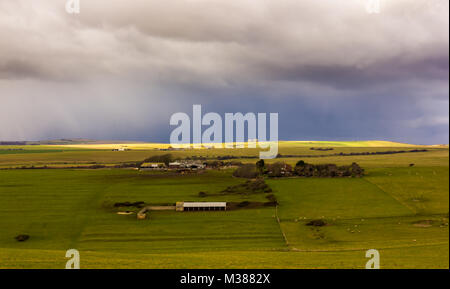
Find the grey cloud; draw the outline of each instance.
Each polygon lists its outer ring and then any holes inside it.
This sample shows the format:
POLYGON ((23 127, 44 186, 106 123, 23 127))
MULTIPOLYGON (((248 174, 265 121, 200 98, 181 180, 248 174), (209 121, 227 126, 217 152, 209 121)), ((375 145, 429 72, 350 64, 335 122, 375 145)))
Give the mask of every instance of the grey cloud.
POLYGON ((280 134, 282 138, 348 138, 357 137, 409 139, 422 142, 448 142, 448 99, 449 27, 448 0, 384 1, 380 15, 370 15, 365 12, 363 0, 334 1, 292 0, 263 1, 243 0, 130 1, 114 0, 81 0, 81 15, 68 15, 64 10, 64 1, 16 1, 0 0, 0 118, 1 124, 0 139, 85 136, 100 138, 139 138, 167 140, 168 118, 173 111, 188 110, 195 103, 203 103, 207 109, 218 111, 278 111, 285 120, 280 134))
POLYGON ((16 21, 5 21, 2 34, 23 34, 20 39, 4 36, 3 53, 2 75, 27 75, 32 78, 76 78, 80 75, 87 77, 108 74, 126 74, 135 71, 145 71, 148 77, 184 78, 182 74, 192 74, 191 81, 203 83, 211 79, 210 75, 215 74, 217 78, 239 81, 244 74, 246 79, 258 81, 262 74, 272 76, 273 80, 292 76, 324 81, 329 77, 319 77, 323 73, 342 72, 350 77, 375 74, 380 62, 393 61, 407 62, 403 66, 432 58, 436 52, 441 53, 448 48, 448 17, 448 12, 439 12, 432 6, 418 13, 414 10, 414 22, 404 16, 411 8, 408 1, 403 0, 387 6, 380 17, 372 17, 364 11, 364 1, 347 1, 340 3, 333 1, 282 1, 259 3, 252 1, 179 1, 163 4, 159 1, 135 0, 132 4, 117 0, 95 0, 82 2, 82 13, 76 16, 66 15, 62 5, 49 1, 30 7, 20 1, 15 5, 1 0, 2 6, 18 12, 16 21), (18 62, 16 53, 20 53, 20 63, 28 69, 17 74, 8 64, 12 60, 18 62), (18 19, 24 21, 32 14, 34 21, 30 27, 17 26, 18 19))
POLYGON ((424 81, 429 80, 447 80, 449 76, 448 70, 449 60, 448 55, 441 54, 428 56, 424 59, 420 59, 409 62, 405 62, 401 59, 390 59, 378 62, 366 67, 362 67, 341 65, 316 65, 294 66, 288 67, 270 66, 266 69, 269 79, 295 81, 309 81, 316 82, 335 87, 345 89, 362 89, 382 84, 385 85, 389 83, 401 81, 407 81, 420 79, 424 81))

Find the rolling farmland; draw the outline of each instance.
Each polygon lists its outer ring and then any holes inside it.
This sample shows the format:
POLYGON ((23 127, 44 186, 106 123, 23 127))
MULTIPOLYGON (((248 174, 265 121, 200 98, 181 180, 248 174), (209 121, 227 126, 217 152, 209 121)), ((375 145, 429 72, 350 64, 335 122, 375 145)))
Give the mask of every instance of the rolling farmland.
POLYGON ((422 147, 395 143, 374 142, 280 142, 280 148, 281 160, 293 165, 300 159, 291 155, 302 155, 307 163, 348 165, 355 161, 365 169, 366 175, 361 178, 270 178, 266 180, 278 202, 278 207, 241 208, 223 212, 151 212, 147 220, 137 221, 135 215, 117 215, 113 204, 117 202, 142 202, 158 205, 189 201, 265 202, 265 194, 223 194, 223 190, 229 186, 245 183, 244 179, 232 177, 233 169, 209 170, 197 174, 177 175, 167 173, 114 168, 118 164, 141 161, 150 156, 170 153, 176 158, 199 156, 210 159, 232 155, 244 163, 255 163, 257 159, 247 158, 258 154, 255 149, 215 149, 163 151, 168 146, 155 144, 94 144, 15 146, 0 146, 0 268, 64 268, 66 250, 74 248, 81 252, 81 268, 365 268, 365 252, 368 248, 380 250, 382 268, 449 268, 448 206, 449 202, 449 147, 422 147), (352 153, 410 150, 417 148, 426 148, 426 152, 362 155, 346 155, 352 153), (328 224, 321 227, 307 226, 308 221, 322 219, 328 224), (19 234, 28 234, 31 238, 25 242, 18 242, 13 238, 19 234), (101 169, 77 169, 72 166, 103 165, 101 169), (330 151, 311 151, 310 147, 333 147, 330 151), (126 145, 131 151, 116 152, 111 149, 126 145), (207 192, 206 196, 200 197, 198 192, 207 192))

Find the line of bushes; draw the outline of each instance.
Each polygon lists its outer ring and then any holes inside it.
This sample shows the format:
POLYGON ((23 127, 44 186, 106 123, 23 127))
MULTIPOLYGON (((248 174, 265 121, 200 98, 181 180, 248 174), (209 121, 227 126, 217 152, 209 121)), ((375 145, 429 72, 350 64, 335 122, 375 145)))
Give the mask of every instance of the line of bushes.
MULTIPOLYGON (((278 154, 276 158, 314 158, 319 157, 342 156, 349 156, 372 155, 387 155, 394 154, 409 153, 428 152, 428 149, 414 149, 412 150, 386 151, 368 152, 359 152, 345 153, 343 152, 330 154, 320 155, 295 155, 287 154, 289 155, 278 154)), ((226 155, 224 156, 211 157, 199 156, 193 156, 185 158, 187 160, 217 160, 222 161, 220 160, 243 159, 257 159, 260 157, 256 155, 254 156, 240 156, 226 155)), ((334 150, 333 148, 310 148, 310 150, 325 151, 334 150)))
POLYGON ((272 189, 265 183, 264 179, 260 178, 259 179, 251 180, 246 181, 245 183, 227 187, 226 189, 221 192, 224 194, 249 194, 264 193, 268 193, 272 192, 272 189))

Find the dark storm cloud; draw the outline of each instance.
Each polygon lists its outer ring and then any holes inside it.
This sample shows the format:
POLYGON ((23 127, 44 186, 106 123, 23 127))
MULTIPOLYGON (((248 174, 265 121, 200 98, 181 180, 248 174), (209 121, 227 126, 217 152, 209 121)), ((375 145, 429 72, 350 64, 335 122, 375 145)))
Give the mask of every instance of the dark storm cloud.
POLYGON ((0 65, 0 78, 17 78, 34 77, 38 78, 42 76, 39 68, 35 67, 27 62, 19 60, 12 59, 6 61, 0 65))
POLYGON ((247 111, 280 113, 280 137, 286 139, 343 139, 378 138, 425 143, 448 142, 448 0, 382 1, 382 12, 376 15, 366 14, 364 0, 333 1, 293 0, 263 1, 219 1, 211 0, 159 1, 81 0, 81 15, 69 15, 64 10, 64 1, 0 1, 0 139, 30 139, 64 137, 118 138, 168 141, 168 118, 176 111, 190 111, 193 104, 200 103, 209 111, 226 112, 247 111))
POLYGON ((401 59, 390 59, 381 61, 373 64, 367 67, 363 67, 340 65, 311 65, 287 67, 282 67, 271 66, 267 67, 268 79, 291 81, 309 81, 331 86, 342 89, 364 89, 372 86, 385 85, 398 82, 414 80, 431 81, 435 80, 446 81, 449 76, 449 58, 447 53, 444 55, 432 55, 427 58, 406 62, 401 59))

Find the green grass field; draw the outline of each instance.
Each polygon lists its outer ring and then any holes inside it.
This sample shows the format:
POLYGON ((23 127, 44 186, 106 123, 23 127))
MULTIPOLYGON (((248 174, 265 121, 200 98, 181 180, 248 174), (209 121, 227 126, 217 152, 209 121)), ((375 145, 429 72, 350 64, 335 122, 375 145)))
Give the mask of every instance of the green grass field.
MULTIPOLYGON (((232 170, 219 171, 213 170, 193 175, 170 175, 158 172, 145 172, 128 169, 34 169, 11 169, 23 166, 64 166, 76 164, 104 164, 111 165, 142 160, 152 155, 168 153, 156 150, 158 145, 134 144, 131 151, 113 152, 110 145, 30 146, 16 146, 0 147, 0 255, 0 268, 65 268, 65 251, 74 248, 81 252, 81 268, 365 268, 365 250, 379 249, 382 268, 449 268, 449 154, 448 147, 426 147, 428 152, 381 155, 336 156, 335 153, 370 152, 413 149, 417 147, 403 144, 384 142, 281 142, 280 154, 310 155, 305 161, 316 164, 323 163, 349 164, 356 161, 366 170, 366 176, 359 178, 334 179, 328 178, 288 178, 267 180, 279 202, 279 207, 265 207, 218 212, 193 212, 151 211, 149 219, 137 221, 135 215, 118 215, 112 205, 116 202, 141 201, 154 205, 188 201, 265 202, 264 194, 235 195, 220 195, 227 186, 243 183, 243 179, 232 178, 232 170), (329 225, 322 227, 305 226, 312 219, 324 219, 329 225), (19 234, 27 234, 32 237, 26 242, 17 242, 14 237, 19 234), (334 147, 333 151, 317 151, 308 149, 312 147, 334 147), (203 199, 197 195, 202 190, 210 195, 203 199)), ((258 155, 255 149, 190 150, 169 152, 177 157, 234 155, 239 156, 258 155)), ((294 165, 299 158, 281 158, 294 165)), ((244 162, 255 162, 255 159, 240 159, 244 162)))

